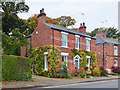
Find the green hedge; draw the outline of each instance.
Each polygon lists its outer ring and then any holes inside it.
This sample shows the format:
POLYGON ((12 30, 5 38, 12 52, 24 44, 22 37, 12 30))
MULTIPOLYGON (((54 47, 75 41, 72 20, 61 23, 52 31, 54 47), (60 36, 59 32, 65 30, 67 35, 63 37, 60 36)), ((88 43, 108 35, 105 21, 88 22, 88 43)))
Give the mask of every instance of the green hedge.
POLYGON ((7 55, 2 55, 2 81, 22 81, 31 80, 32 79, 31 66, 31 60, 27 58, 19 56, 7 55))

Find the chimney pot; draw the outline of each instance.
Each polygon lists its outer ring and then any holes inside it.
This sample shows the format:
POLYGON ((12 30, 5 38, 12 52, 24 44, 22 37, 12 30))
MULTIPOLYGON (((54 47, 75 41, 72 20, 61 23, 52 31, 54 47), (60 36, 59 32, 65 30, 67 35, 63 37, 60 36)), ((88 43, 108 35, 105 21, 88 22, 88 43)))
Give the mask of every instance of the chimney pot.
POLYGON ((80 23, 80 27, 82 27, 82 23, 80 23))
POLYGON ((83 22, 83 27, 85 27, 85 22, 83 22))

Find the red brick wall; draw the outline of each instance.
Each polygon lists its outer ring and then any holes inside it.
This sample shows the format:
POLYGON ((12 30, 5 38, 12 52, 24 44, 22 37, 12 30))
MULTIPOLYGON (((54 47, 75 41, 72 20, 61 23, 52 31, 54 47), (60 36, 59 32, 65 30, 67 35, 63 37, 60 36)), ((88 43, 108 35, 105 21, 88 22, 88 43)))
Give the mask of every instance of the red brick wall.
POLYGON ((50 38, 51 32, 51 31, 50 27, 46 26, 44 23, 40 23, 42 24, 38 24, 40 25, 38 26, 37 27, 33 33, 32 34, 32 48, 33 48, 45 45, 50 45, 52 42, 50 38), (36 33, 36 32, 38 32, 37 36, 36 33))
MULTIPOLYGON (((105 45, 104 52, 105 57, 104 55, 105 59, 105 68, 108 69, 112 69, 110 68, 114 65, 113 61, 115 60, 118 60, 118 56, 115 56, 114 53, 114 47, 115 45, 110 44, 106 43, 105 45)), ((98 65, 99 67, 103 65, 103 44, 97 44, 96 46, 97 50, 96 48, 97 55, 98 65)))

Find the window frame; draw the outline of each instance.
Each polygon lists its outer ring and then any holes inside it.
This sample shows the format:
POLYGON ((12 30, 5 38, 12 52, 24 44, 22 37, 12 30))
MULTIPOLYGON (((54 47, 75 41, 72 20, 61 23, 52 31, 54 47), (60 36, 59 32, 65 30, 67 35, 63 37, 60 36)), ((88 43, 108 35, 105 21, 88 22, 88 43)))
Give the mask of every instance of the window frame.
POLYGON ((62 44, 61 48, 62 47, 68 48, 68 33, 64 32, 60 32, 62 33, 62 44), (63 43, 63 42, 65 42, 65 46, 63 43))
POLYGON ((76 49, 79 49, 79 38, 81 37, 79 35, 75 35, 75 47, 76 49), (76 44, 78 44, 78 47, 76 47, 77 45, 76 44), (78 42, 76 42, 76 39, 78 42), (78 40, 77 40, 78 39, 78 40))
MULTIPOLYGON (((69 53, 61 52, 61 56, 64 57, 66 57, 66 65, 68 68, 68 57, 69 53)), ((63 62, 62 61, 62 63, 63 63, 63 62)))
POLYGON ((44 70, 48 70, 48 59, 47 58, 48 52, 44 52, 43 55, 44 53, 44 70), (46 67, 46 65, 47 65, 47 66, 46 67))
POLYGON ((90 70, 90 66, 91 60, 90 61, 91 57, 90 56, 86 56, 87 60, 89 59, 89 64, 88 61, 86 66, 88 67, 88 70, 90 70))
POLYGON ((118 55, 118 47, 116 46, 114 46, 114 51, 114 55, 118 55), (116 47, 117 49, 116 51, 115 49, 116 47))
POLYGON ((90 51, 91 47, 90 43, 91 45, 91 38, 86 38, 86 49, 88 51, 90 51), (87 41, 89 41, 89 45, 87 42, 87 41), (89 47, 89 48, 88 49, 88 47, 89 47))
POLYGON ((78 55, 77 54, 74 58, 75 69, 79 69, 80 63, 79 62, 80 56, 78 55), (76 68, 75 60, 76 61, 78 61, 78 68, 76 68), (76 59, 77 56, 78 59, 76 59))

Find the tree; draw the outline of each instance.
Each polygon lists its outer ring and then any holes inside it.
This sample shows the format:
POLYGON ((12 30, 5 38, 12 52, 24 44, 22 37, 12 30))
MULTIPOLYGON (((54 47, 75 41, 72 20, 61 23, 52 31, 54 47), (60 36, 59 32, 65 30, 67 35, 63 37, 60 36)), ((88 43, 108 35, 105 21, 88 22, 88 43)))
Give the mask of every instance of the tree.
POLYGON ((98 28, 95 29, 89 33, 87 31, 86 35, 87 34, 93 37, 94 36, 96 36, 96 32, 100 29, 98 28))
MULTIPOLYGON (((113 27, 110 27, 105 29, 107 33, 106 37, 109 38, 118 38, 119 34, 117 29, 113 27)), ((94 29, 92 32, 88 33, 89 32, 85 33, 93 37, 94 36, 96 36, 96 32, 100 30, 102 28, 98 28, 94 29)))
MULTIPOLYGON (((32 33, 34 31, 38 24, 38 14, 34 14, 34 15, 29 18, 28 17, 27 23, 28 27, 28 31, 26 32, 27 34, 28 35, 32 33)), ((56 20, 49 17, 44 18, 46 19, 46 22, 54 24, 59 25, 59 24, 56 20)))
MULTIPOLYGON (((9 35, 9 33, 11 33, 13 29, 18 28, 22 28, 20 27, 25 25, 23 20, 18 17, 17 14, 19 13, 28 12, 29 8, 27 5, 26 6, 24 2, 21 2, 21 0, 16 0, 13 2, 2 2, 2 11, 3 9, 2 16, 2 29, 4 33, 5 31, 5 34, 9 35)), ((21 30, 23 31, 23 27, 21 30)))
POLYGON ((117 28, 112 27, 108 28, 107 33, 107 37, 110 38, 117 38, 117 31, 119 30, 115 29, 117 28))
POLYGON ((27 4, 26 6, 25 4, 26 3, 21 0, 14 0, 14 2, 2 2, 2 9, 6 16, 6 14, 14 14, 15 14, 15 15, 19 13, 28 12, 29 8, 27 4))
MULTIPOLYGON (((47 16, 46 15, 46 19, 45 17, 47 23, 51 23, 56 25, 60 25, 65 27, 68 26, 76 24, 75 23, 75 19, 73 19, 69 16, 62 16, 58 18, 51 18, 47 16)), ((34 15, 29 18, 28 18, 27 22, 28 26, 28 31, 26 32, 27 34, 28 35, 32 33, 34 31, 38 24, 38 16, 37 18, 38 14, 34 14, 34 15)))
POLYGON ((76 22, 74 18, 71 18, 71 16, 62 16, 58 18, 56 18, 56 19, 60 25, 65 27, 70 26, 75 24, 76 22))
POLYGON ((20 55, 20 47, 23 46, 27 45, 28 42, 26 38, 23 33, 21 33, 19 28, 14 28, 16 29, 12 30, 12 33, 10 37, 4 33, 2 33, 2 42, 3 54, 12 55, 20 55))

